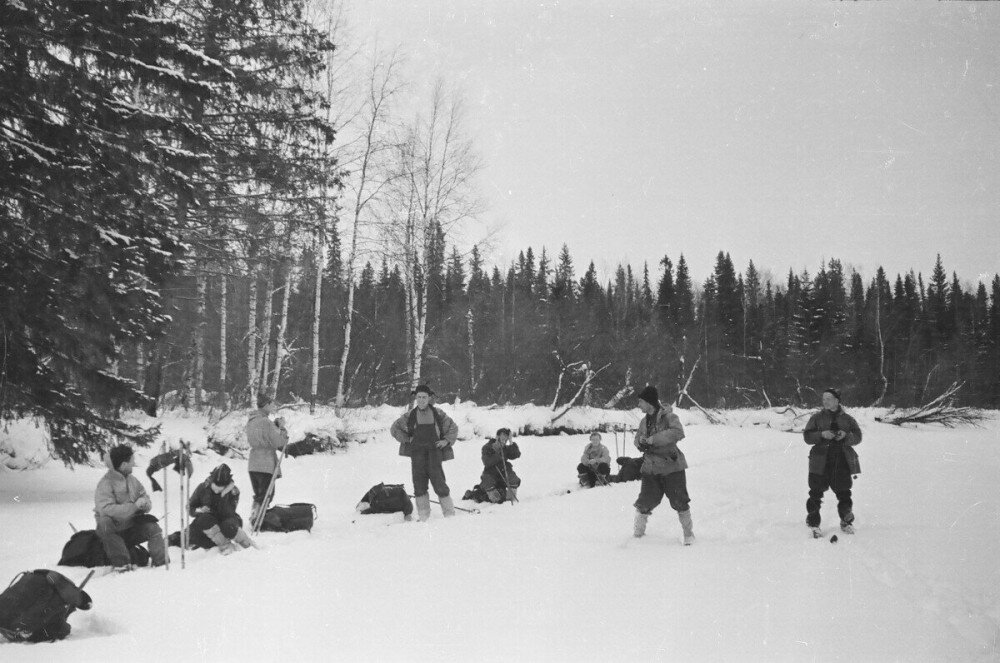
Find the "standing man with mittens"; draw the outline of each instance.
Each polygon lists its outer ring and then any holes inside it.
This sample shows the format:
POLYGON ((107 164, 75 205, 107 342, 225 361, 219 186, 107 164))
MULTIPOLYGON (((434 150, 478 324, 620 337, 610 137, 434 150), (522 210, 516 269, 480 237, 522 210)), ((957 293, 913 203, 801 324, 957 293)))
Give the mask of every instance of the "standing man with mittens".
POLYGON ((640 493, 634 505, 636 509, 633 535, 638 538, 644 535, 649 515, 666 495, 672 508, 677 512, 683 531, 684 545, 691 545, 695 540, 686 484, 686 459, 676 444, 685 437, 682 425, 670 406, 660 404, 656 387, 648 386, 639 394, 638 405, 645 416, 638 426, 634 443, 637 449, 643 452, 640 493))
POLYGON ((426 385, 418 385, 411 394, 415 397, 416 407, 399 417, 391 428, 391 434, 400 443, 399 454, 410 458, 414 493, 419 521, 426 521, 430 515, 430 500, 428 492, 428 483, 432 485, 438 497, 444 517, 455 516, 455 508, 446 481, 442 463, 454 458, 453 446, 457 438, 458 428, 449 416, 429 403, 434 392, 426 385))
POLYGON ((854 533, 854 515, 851 489, 853 485, 852 475, 860 474, 860 465, 858 455, 853 447, 862 442, 862 433, 855 419, 842 410, 840 403, 840 391, 829 387, 822 394, 823 408, 811 417, 803 431, 804 441, 810 446, 808 483, 809 497, 806 504, 807 514, 806 524, 812 529, 814 538, 823 536, 820 529, 821 517, 820 512, 823 495, 829 487, 837 497, 841 531, 850 534, 854 533))
MULTIPOLYGON (((275 412, 275 403, 267 396, 261 393, 257 398, 257 411, 250 415, 245 431, 250 448, 248 467, 250 480, 253 491, 253 503, 249 522, 254 523, 260 510, 266 511, 269 505, 264 503, 268 498, 266 494, 274 476, 274 482, 282 476, 277 465, 277 450, 284 448, 288 441, 288 434, 283 417, 278 417, 273 421, 268 417, 275 412)), ((270 499, 274 496, 273 490, 270 499)))

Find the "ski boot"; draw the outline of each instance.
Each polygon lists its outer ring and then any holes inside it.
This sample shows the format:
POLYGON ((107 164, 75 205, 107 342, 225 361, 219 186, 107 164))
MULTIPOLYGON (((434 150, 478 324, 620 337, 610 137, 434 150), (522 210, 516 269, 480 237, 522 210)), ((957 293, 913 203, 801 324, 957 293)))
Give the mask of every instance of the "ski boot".
POLYGON ((841 522, 840 527, 841 531, 846 534, 854 534, 855 530, 852 522, 841 522))

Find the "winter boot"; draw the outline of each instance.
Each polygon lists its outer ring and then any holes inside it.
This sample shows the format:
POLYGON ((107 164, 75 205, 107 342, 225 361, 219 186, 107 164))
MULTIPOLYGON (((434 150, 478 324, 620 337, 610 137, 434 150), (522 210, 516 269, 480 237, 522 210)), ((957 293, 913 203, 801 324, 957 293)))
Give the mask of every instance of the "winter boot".
POLYGON ((228 555, 235 551, 233 543, 223 535, 218 525, 214 525, 204 531, 205 535, 216 545, 222 555, 228 555))
POLYGON ((415 499, 417 509, 418 519, 421 523, 427 521, 430 516, 430 504, 429 495, 425 494, 426 495, 416 496, 415 499))
POLYGON ((591 487, 589 476, 586 474, 580 473, 582 474, 578 474, 579 484, 582 487, 591 487))
POLYGON ((452 499, 449 494, 449 496, 439 497, 440 504, 444 517, 451 517, 456 515, 456 511, 452 499))
POLYGON ((486 493, 487 497, 492 504, 501 503, 502 499, 501 495, 498 489, 494 487, 487 490, 486 493))
POLYGON ((596 476, 596 484, 600 486, 606 486, 610 484, 609 477, 607 474, 598 473, 596 476))
POLYGON ((813 538, 823 538, 823 534, 820 526, 810 527, 813 538))
POLYGON ((634 521, 634 537, 639 538, 644 536, 647 522, 650 514, 643 513, 637 510, 634 521))
POLYGON ((840 527, 841 531, 846 534, 854 534, 855 530, 852 522, 841 522, 840 527))
POLYGON ((690 509, 678 513, 679 520, 682 526, 683 532, 684 545, 691 545, 696 540, 693 531, 693 524, 690 509))
POLYGON ((243 528, 239 528, 232 541, 245 549, 251 547, 259 549, 259 545, 253 540, 243 528))

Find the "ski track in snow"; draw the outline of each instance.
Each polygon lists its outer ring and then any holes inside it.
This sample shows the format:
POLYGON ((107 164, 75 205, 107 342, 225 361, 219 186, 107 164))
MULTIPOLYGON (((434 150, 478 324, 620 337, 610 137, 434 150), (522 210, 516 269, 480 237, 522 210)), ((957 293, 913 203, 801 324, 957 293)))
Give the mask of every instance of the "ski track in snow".
MULTIPOLYGON (((457 506, 481 510, 444 520, 436 503, 429 523, 404 523, 401 514, 360 516, 352 508, 367 488, 380 481, 410 485, 408 462, 383 435, 343 453, 287 459, 275 502, 313 501, 320 514, 312 533, 260 534, 263 548, 223 557, 214 551, 189 551, 182 571, 179 549, 171 548, 171 569, 96 576, 87 587, 95 607, 71 616, 72 635, 61 643, 37 645, 0 644, 3 661, 106 660, 109 651, 128 651, 144 661, 189 660, 589 661, 593 660, 1000 661, 1000 427, 994 418, 982 429, 898 428, 860 417, 866 439, 859 448, 863 471, 854 488, 858 534, 846 536, 837 527, 835 499, 829 491, 822 507, 824 538, 813 540, 804 522, 808 449, 799 435, 763 427, 688 425, 682 446, 689 460, 688 481, 697 542, 685 548, 676 515, 665 501, 656 509, 641 540, 630 536, 639 482, 580 489, 574 471, 587 436, 518 437, 524 456, 513 464, 523 482, 518 504, 478 504, 457 499, 479 480, 481 440, 460 441, 445 470, 457 506)), ((103 469, 49 464, 35 471, 0 471, 0 580, 30 568, 56 568, 79 582, 87 570, 52 566, 70 533, 67 523, 91 529, 93 489, 103 469)), ((229 462, 242 492, 241 513, 250 509, 246 462, 196 453, 194 482, 220 462, 229 462)), ((169 530, 178 529, 176 475, 171 473, 169 530)), ((138 477, 149 488, 143 469, 153 451, 138 451, 138 477)), ((152 494, 156 515, 162 515, 162 493, 152 494)), ((189 416, 175 426, 203 425, 189 416)))

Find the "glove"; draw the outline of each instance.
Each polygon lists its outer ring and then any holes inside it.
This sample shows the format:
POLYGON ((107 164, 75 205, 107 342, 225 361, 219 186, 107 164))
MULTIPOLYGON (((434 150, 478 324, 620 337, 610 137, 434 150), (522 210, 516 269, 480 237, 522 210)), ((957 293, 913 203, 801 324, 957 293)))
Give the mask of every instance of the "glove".
POLYGON ((438 440, 436 443, 437 448, 441 449, 445 448, 448 444, 447 440, 438 440))
POLYGON ((636 444, 638 449, 644 453, 648 451, 652 448, 651 444, 645 441, 636 444))

